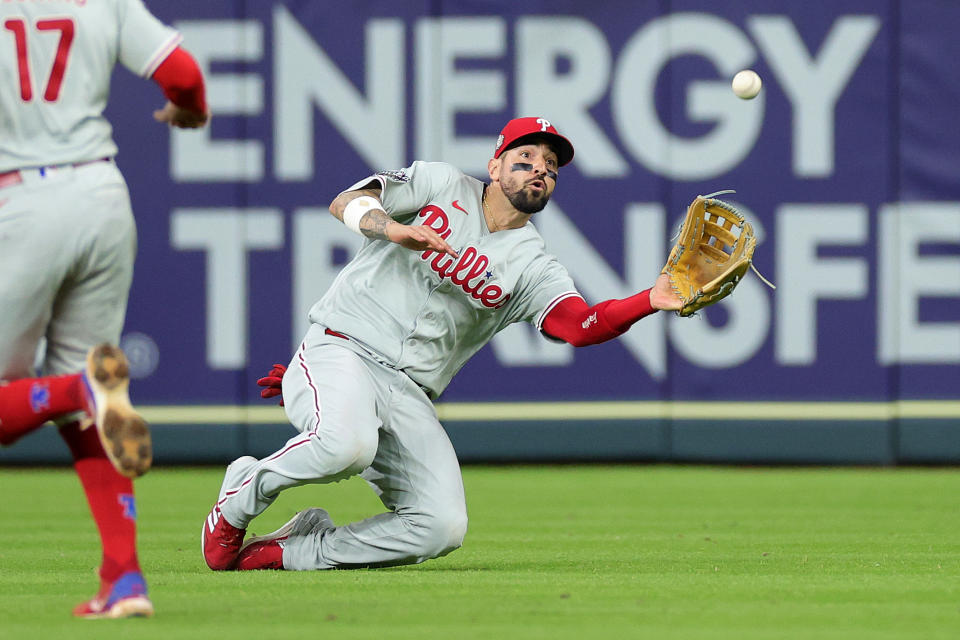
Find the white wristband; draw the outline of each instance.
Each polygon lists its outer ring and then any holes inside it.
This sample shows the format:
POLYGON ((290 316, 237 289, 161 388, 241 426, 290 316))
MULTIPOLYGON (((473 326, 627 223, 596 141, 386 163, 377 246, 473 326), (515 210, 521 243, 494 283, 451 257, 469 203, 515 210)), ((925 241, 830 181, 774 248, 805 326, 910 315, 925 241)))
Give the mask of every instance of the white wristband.
POLYGON ((344 209, 343 216, 343 222, 346 227, 358 234, 363 235, 360 229, 359 224, 361 219, 366 213, 372 209, 382 209, 382 205, 376 198, 369 196, 360 196, 350 201, 344 209))

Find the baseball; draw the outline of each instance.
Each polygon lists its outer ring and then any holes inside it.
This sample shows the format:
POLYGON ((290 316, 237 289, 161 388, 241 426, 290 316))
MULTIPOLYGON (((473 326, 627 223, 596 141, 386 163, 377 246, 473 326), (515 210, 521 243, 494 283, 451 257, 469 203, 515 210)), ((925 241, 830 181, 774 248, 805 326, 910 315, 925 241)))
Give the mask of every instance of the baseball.
POLYGON ((758 74, 752 70, 742 70, 735 75, 731 84, 733 92, 740 98, 746 100, 754 98, 761 91, 762 81, 758 74))

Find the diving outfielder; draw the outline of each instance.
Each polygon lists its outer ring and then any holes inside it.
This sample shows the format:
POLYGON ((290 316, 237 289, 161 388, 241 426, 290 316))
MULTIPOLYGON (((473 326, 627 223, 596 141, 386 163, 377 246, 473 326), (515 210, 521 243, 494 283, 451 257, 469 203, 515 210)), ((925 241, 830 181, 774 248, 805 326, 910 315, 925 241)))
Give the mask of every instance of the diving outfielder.
POLYGON ((54 419, 69 449, 100 535, 103 550, 99 594, 75 608, 75 616, 116 618, 153 615, 136 552, 136 508, 131 479, 144 474, 153 459, 148 426, 130 405, 128 394, 129 370, 123 353, 115 346, 121 335, 136 252, 136 233, 128 190, 114 159, 118 150, 104 115, 112 72, 117 63, 159 85, 169 101, 153 117, 174 127, 201 127, 208 119, 202 73, 192 57, 179 46, 181 35, 155 18, 139 0, 4 0, 0 5, 0 444, 7 446, 54 419), (42 349, 41 372, 34 369, 38 349, 42 349))
POLYGON ((277 452, 261 460, 244 456, 228 466, 219 495, 203 526, 203 554, 213 570, 279 569, 298 570, 387 566, 415 563, 447 554, 461 545, 467 528, 467 512, 458 460, 432 404, 470 357, 510 323, 530 322, 548 338, 584 347, 618 337, 636 321, 660 309, 678 309, 681 303, 663 275, 652 288, 628 298, 587 306, 564 267, 548 253, 530 218, 545 207, 556 185, 560 168, 573 160, 573 145, 542 117, 512 119, 502 131, 488 166, 488 185, 444 163, 415 162, 406 169, 378 173, 360 181, 336 197, 329 208, 346 226, 368 238, 310 314, 311 326, 288 367, 278 366, 260 382, 265 398, 281 392, 289 421, 300 432, 277 452), (243 542, 246 528, 285 489, 309 483, 328 483, 358 474, 368 481, 388 510, 359 522, 337 527, 323 509, 305 509, 275 533, 243 542))

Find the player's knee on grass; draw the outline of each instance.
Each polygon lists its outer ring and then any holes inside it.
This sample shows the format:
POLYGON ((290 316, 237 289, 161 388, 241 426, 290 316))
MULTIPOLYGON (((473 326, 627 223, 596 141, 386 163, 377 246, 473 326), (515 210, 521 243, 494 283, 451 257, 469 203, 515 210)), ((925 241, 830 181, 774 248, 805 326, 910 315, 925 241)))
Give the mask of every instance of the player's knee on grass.
POLYGON ((443 556, 462 546, 467 528, 467 516, 464 510, 454 510, 448 512, 429 515, 419 515, 410 519, 411 529, 417 534, 417 538, 420 548, 420 555, 424 560, 443 556))

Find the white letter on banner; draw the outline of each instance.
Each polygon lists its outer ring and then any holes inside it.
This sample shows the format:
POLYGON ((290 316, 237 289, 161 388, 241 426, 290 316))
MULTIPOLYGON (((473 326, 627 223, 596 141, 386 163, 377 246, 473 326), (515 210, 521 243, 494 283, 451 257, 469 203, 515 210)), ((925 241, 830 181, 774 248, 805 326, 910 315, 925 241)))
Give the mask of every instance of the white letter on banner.
POLYGON ((366 24, 364 50, 366 99, 356 89, 335 64, 281 3, 274 8, 274 107, 276 118, 274 141, 275 171, 280 180, 309 180, 314 176, 313 113, 315 107, 320 109, 369 166, 376 169, 401 167, 404 163, 405 103, 404 68, 404 26, 399 19, 372 19, 366 24))
POLYGON ((947 256, 921 256, 919 249, 923 243, 960 245, 960 206, 955 203, 903 203, 884 205, 880 210, 879 269, 878 323, 879 327, 878 359, 881 364, 960 363, 960 322, 920 322, 919 303, 921 297, 945 297, 960 298, 960 258, 947 256))
MULTIPOLYGON (((189 49, 206 77, 206 93, 210 111, 217 116, 255 116, 263 113, 264 99, 263 79, 257 74, 212 73, 210 65, 215 61, 255 62, 263 58, 263 27, 258 21, 181 21, 174 24, 189 44, 189 49)), ((259 140, 213 140, 210 126, 201 129, 183 130, 174 128, 170 129, 170 174, 177 182, 219 181, 236 181, 257 182, 264 176, 264 148, 259 140)))
MULTIPOLYGON (((771 314, 767 288, 755 275, 748 271, 733 293, 714 306, 722 305, 727 317, 722 326, 714 326, 707 319, 713 307, 700 312, 702 317, 684 318, 672 314, 670 319, 669 338, 673 347, 691 363, 706 368, 718 369, 735 367, 751 359, 763 345, 769 332, 771 314)), ((754 228, 759 247, 766 234, 759 218, 740 203, 735 203, 754 228)))
POLYGON ((456 136, 456 117, 458 113, 502 112, 506 105, 506 81, 501 71, 456 70, 457 58, 499 58, 506 52, 506 25, 500 17, 468 18, 423 18, 416 26, 416 123, 416 157, 448 162, 473 175, 486 176, 487 161, 493 155, 496 132, 485 132, 482 136, 456 136))
MULTIPOLYGON (((665 259, 664 239, 665 235, 663 207, 658 204, 631 204, 626 209, 624 227, 625 276, 622 280, 553 200, 544 209, 544 217, 538 218, 537 227, 550 250, 567 269, 590 305, 612 298, 625 298, 651 286, 652 274, 658 273, 665 259)), ((664 314, 655 314, 637 323, 618 339, 645 368, 653 379, 660 380, 666 376, 666 347, 664 335, 664 314)), ((534 364, 563 364, 572 361, 572 347, 548 342, 540 336, 535 337, 547 346, 523 347, 522 339, 532 337, 526 332, 516 330, 505 340, 499 334, 492 340, 497 359, 507 365, 534 364), (565 357, 554 354, 551 360, 535 354, 548 352, 564 349, 565 357)))
POLYGON ((521 17, 516 25, 516 113, 523 115, 543 115, 556 124, 562 134, 576 142, 577 170, 589 177, 622 177, 628 174, 629 166, 588 111, 606 95, 610 71, 611 53, 603 32, 589 21, 576 17, 521 17), (568 60, 570 67, 569 72, 557 74, 556 63, 558 59, 568 60))
POLYGON ((755 99, 745 102, 736 97, 730 89, 730 78, 738 71, 751 65, 756 57, 755 49, 742 32, 723 18, 698 13, 678 13, 653 20, 629 40, 621 56, 611 91, 611 106, 615 123, 623 143, 636 159, 660 175, 681 180, 698 180, 722 174, 737 166, 755 145, 763 120, 765 94, 761 92, 755 99), (687 97, 687 117, 696 122, 715 123, 714 129, 697 140, 674 136, 660 121, 655 100, 657 79, 663 67, 673 58, 685 55, 700 55, 716 65, 720 77, 716 80, 692 82, 687 97))
POLYGON ((811 57, 790 19, 785 16, 751 16, 748 20, 749 27, 783 90, 791 101, 794 112, 793 145, 794 174, 799 177, 828 177, 834 172, 834 107, 881 25, 880 19, 875 16, 845 16, 838 19, 827 36, 817 58, 811 57))
POLYGON ((330 214, 327 208, 300 208, 294 212, 292 237, 293 247, 293 278, 292 333, 294 350, 298 347, 309 326, 307 314, 312 305, 324 295, 345 265, 336 259, 336 252, 341 250, 346 261, 352 259, 362 244, 364 239, 350 230, 330 214))
POLYGON ((823 245, 859 246, 868 240, 868 213, 864 205, 823 204, 819 205, 785 204, 778 208, 776 242, 777 273, 775 350, 778 363, 789 365, 809 365, 816 361, 817 341, 817 303, 819 299, 858 299, 866 296, 868 289, 868 269, 864 259, 851 257, 818 258, 817 249, 823 245))
POLYGON ((198 250, 206 252, 206 349, 207 365, 214 369, 240 369, 247 365, 248 287, 247 250, 283 249, 284 239, 283 215, 280 211, 268 208, 237 209, 231 208, 182 208, 171 211, 171 246, 178 250, 198 250))

